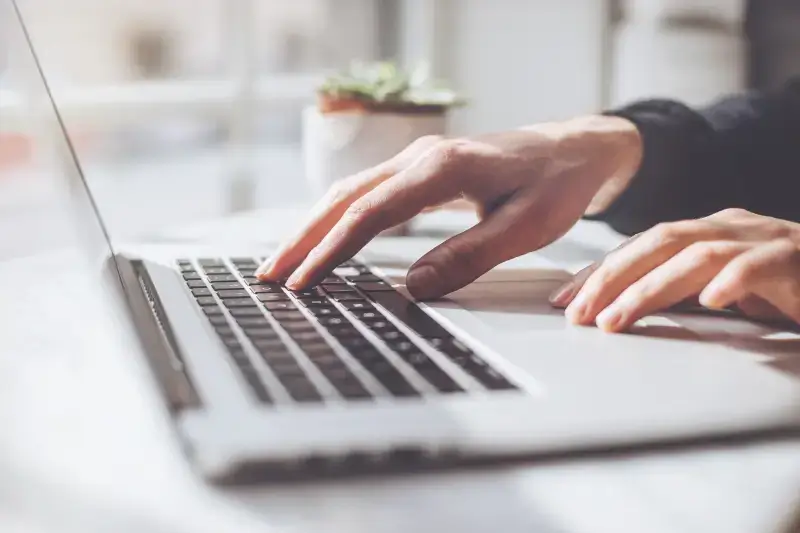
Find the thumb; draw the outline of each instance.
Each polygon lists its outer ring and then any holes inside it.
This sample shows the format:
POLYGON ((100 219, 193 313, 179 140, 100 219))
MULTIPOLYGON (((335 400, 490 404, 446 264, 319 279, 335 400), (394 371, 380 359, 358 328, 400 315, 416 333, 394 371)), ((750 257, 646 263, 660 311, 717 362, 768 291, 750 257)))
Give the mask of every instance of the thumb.
POLYGON ((471 228, 447 240, 420 258, 409 270, 406 280, 406 285, 411 295, 420 300, 436 298, 462 288, 499 264, 525 252, 522 241, 526 232, 521 231, 522 213, 513 203, 508 203, 471 228))

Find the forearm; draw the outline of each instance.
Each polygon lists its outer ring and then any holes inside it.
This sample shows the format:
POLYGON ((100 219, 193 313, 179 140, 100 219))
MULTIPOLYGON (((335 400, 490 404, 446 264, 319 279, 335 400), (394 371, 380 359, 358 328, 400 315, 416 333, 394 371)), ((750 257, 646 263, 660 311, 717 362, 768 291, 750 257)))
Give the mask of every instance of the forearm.
POLYGON ((630 234, 642 231, 659 222, 704 216, 728 207, 740 207, 786 219, 800 220, 800 159, 800 89, 788 84, 782 91, 770 94, 750 94, 733 97, 699 110, 694 110, 677 102, 666 100, 643 101, 610 113, 635 125, 641 137, 642 150, 641 161, 634 174, 609 179, 600 190, 586 214, 590 218, 604 220, 621 232, 630 234))

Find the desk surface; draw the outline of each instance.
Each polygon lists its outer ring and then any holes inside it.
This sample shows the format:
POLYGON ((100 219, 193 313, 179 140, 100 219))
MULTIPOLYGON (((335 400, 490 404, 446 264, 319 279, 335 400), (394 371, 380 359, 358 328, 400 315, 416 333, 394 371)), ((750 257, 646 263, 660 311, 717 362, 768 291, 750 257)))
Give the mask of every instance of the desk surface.
MULTIPOLYGON (((104 334, 101 309, 79 299, 79 287, 64 288, 69 275, 69 258, 50 257, 19 260, 0 265, 0 321, 4 346, 0 356, 0 419, 4 432, 0 444, 0 527, 1 531, 50 532, 130 531, 139 532, 299 531, 304 532, 474 532, 494 530, 514 532, 702 532, 783 533, 788 511, 800 508, 800 440, 742 443, 735 445, 533 463, 481 470, 223 491, 204 486, 189 471, 171 435, 169 425, 147 381, 146 367, 119 340, 104 334)), ((254 214, 220 222, 164 232, 154 237, 174 244, 198 242, 273 242, 300 214, 298 210, 254 214)), ((594 224, 581 224, 560 242, 528 260, 575 270, 615 245, 619 237, 594 224)), ((374 243, 369 250, 394 253, 396 262, 412 260, 468 221, 459 215, 434 215, 418 228, 423 237, 374 243)))

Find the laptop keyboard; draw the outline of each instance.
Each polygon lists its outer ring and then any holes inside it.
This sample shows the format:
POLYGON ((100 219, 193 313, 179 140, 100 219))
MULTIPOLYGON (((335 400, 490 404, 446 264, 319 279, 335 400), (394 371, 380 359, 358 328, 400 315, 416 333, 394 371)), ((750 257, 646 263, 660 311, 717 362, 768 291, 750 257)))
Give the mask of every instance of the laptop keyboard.
POLYGON ((254 275, 258 265, 254 258, 203 258, 179 260, 177 264, 188 288, 227 350, 230 360, 256 399, 263 404, 290 402, 321 402, 336 398, 348 400, 367 400, 382 396, 409 398, 432 394, 457 394, 466 392, 464 385, 433 359, 387 317, 386 312, 419 335, 421 339, 469 376, 470 387, 491 391, 513 390, 519 388, 461 342, 415 304, 373 273, 370 267, 352 260, 346 262, 316 287, 301 291, 292 291, 279 284, 259 281, 254 275))

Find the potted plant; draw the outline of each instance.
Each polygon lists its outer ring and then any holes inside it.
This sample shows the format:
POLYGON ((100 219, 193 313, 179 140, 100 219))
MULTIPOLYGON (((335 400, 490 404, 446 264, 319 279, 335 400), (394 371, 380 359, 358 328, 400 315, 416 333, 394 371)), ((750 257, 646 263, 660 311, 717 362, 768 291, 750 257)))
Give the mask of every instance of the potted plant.
POLYGON ((344 70, 327 76, 317 88, 316 103, 305 110, 303 128, 305 169, 315 195, 321 195, 337 180, 378 164, 392 157, 422 135, 445 134, 447 113, 452 108, 463 104, 463 100, 452 90, 431 78, 429 66, 422 64, 411 70, 405 70, 390 62, 361 63, 357 61, 344 70))

